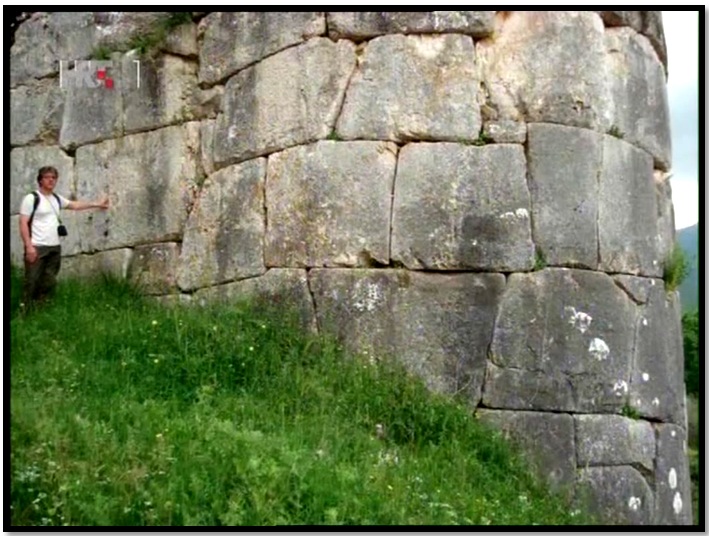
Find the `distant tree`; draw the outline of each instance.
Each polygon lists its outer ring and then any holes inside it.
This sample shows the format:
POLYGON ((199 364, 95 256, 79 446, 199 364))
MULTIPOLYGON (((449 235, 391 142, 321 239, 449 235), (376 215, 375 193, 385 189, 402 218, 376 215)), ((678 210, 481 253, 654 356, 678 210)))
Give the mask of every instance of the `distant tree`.
POLYGON ((699 325, 698 310, 694 310, 683 314, 682 319, 684 346, 685 372, 685 381, 687 393, 697 395, 699 394, 700 379, 699 360, 699 325))

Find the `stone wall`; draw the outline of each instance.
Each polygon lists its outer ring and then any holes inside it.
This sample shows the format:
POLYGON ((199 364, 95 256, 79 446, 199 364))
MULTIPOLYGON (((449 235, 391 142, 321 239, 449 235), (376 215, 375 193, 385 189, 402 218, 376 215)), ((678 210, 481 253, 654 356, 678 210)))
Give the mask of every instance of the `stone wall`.
POLYGON ((659 12, 470 12, 196 12, 192 21, 176 29, 153 58, 114 53, 111 73, 121 84, 113 89, 60 89, 58 61, 85 59, 97 44, 115 44, 155 22, 162 13, 38 13, 19 27, 11 54, 12 259, 22 259, 16 219, 21 195, 33 188, 37 167, 52 164, 60 169, 59 191, 82 198, 110 195, 110 211, 69 215, 62 276, 107 270, 129 278, 162 300, 195 302, 261 295, 296 306, 309 329, 337 333, 348 349, 377 358, 395 356, 436 391, 463 394, 478 415, 527 447, 539 473, 558 489, 616 523, 687 524, 692 520, 687 457, 679 296, 663 288, 663 263, 675 236, 668 173, 671 163, 665 44, 659 12), (136 84, 135 60, 140 61, 141 85, 136 84))

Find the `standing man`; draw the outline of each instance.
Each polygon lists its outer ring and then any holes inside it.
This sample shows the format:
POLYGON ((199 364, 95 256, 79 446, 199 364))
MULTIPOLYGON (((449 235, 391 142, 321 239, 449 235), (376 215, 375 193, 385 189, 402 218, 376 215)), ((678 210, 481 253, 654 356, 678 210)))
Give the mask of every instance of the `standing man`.
POLYGON ((19 228, 24 247, 25 275, 24 279, 23 300, 24 308, 40 301, 52 294, 56 285, 56 278, 61 266, 61 255, 60 236, 66 236, 66 231, 61 222, 60 213, 61 209, 77 210, 94 209, 107 209, 110 203, 107 196, 98 202, 72 201, 54 192, 58 178, 58 170, 51 166, 46 166, 39 169, 37 180, 39 186, 38 190, 24 197, 20 209, 19 228))

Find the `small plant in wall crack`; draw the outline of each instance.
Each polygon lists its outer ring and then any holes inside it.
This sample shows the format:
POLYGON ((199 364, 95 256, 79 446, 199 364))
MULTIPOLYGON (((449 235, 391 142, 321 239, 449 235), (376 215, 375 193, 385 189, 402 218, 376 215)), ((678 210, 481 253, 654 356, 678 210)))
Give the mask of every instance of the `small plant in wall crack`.
POLYGON ((617 125, 613 125, 608 132, 608 134, 619 139, 623 139, 624 138, 624 134, 619 128, 617 125))
POLYGON ((636 420, 640 418, 640 415, 637 409, 636 409, 629 404, 626 403, 623 407, 621 411, 621 414, 626 417, 636 420))
POLYGON ((675 242, 671 251, 667 256, 664 262, 663 271, 663 277, 667 291, 674 291, 680 286, 690 271, 690 263, 684 251, 679 243, 675 242))
POLYGON ((547 262, 543 253, 541 250, 537 249, 535 255, 534 271, 542 270, 547 267, 547 262))

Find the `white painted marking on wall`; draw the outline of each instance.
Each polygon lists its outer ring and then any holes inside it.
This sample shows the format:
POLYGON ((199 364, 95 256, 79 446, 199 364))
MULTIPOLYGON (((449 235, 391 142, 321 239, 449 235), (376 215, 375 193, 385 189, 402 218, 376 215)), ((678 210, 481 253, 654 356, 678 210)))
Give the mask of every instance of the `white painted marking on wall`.
POLYGON ((631 510, 636 511, 638 510, 642 503, 641 499, 637 497, 631 496, 628 502, 628 506, 631 510))
POLYGON ((673 439, 676 435, 676 434, 675 430, 672 430, 671 433, 671 437, 673 437, 673 439))
POLYGON ((615 395, 619 397, 624 396, 628 391, 628 385, 626 381, 622 380, 618 380, 615 384, 613 388, 615 395))
POLYGON ((599 361, 606 360, 610 351, 608 345, 602 339, 598 338, 594 338, 591 342, 588 350, 591 355, 599 361))
POLYGON ((674 497, 673 504, 673 508, 676 515, 679 515, 682 510, 683 506, 683 503, 680 492, 676 492, 674 497))
POLYGON ((671 468, 669 472, 668 479, 668 481, 670 488, 674 490, 677 486, 677 474, 675 468, 671 468))
POLYGON ((642 378, 644 382, 647 382, 649 379, 649 374, 645 372, 643 373, 642 374, 642 378))
POLYGON ((582 333, 585 333, 589 328, 592 321, 592 317, 586 313, 581 311, 576 311, 575 307, 567 306, 563 308, 566 313, 571 314, 568 323, 577 329, 582 333))
POLYGON ((648 322, 646 318, 643 318, 642 322, 643 326, 647 326, 648 324, 648 322))
POLYGON ((656 397, 652 400, 652 404, 657 407, 660 403, 659 399, 656 397))

